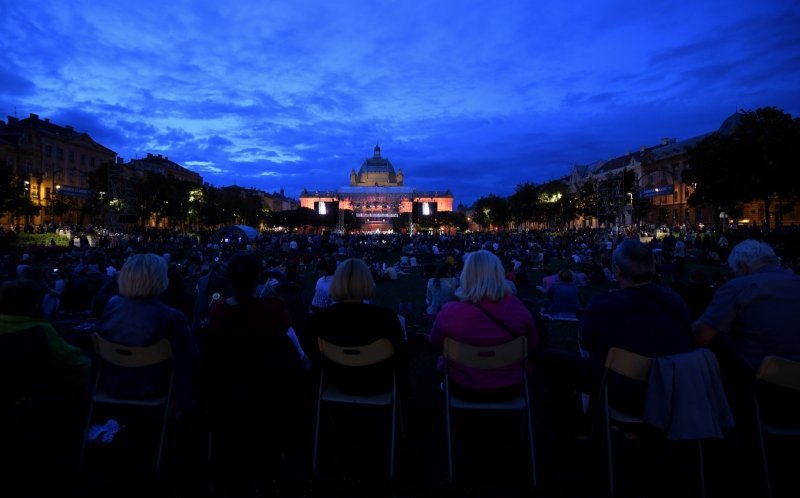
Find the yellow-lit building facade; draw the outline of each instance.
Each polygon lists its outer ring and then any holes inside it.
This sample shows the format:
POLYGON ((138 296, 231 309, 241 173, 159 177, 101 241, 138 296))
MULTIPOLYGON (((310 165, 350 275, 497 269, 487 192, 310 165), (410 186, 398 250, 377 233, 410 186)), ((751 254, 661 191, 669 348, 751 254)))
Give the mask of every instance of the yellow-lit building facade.
POLYGON ((6 121, 0 121, 0 160, 11 166, 15 176, 24 184, 29 196, 39 211, 25 222, 40 224, 60 222, 69 223, 87 223, 91 214, 86 212, 85 207, 93 193, 90 187, 89 175, 104 163, 114 164, 117 157, 116 152, 96 142, 87 133, 77 131, 71 126, 59 126, 47 119, 40 119, 38 115, 32 113, 22 120, 10 115, 6 121))

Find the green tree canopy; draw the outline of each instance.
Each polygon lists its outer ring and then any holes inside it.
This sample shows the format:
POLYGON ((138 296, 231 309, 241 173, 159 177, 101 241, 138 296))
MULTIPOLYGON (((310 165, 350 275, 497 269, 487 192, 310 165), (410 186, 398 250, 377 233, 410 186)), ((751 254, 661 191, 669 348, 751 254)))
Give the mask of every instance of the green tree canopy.
POLYGON ((770 208, 774 199, 778 199, 783 204, 796 202, 800 197, 800 120, 774 107, 767 107, 743 112, 737 125, 730 134, 713 133, 689 150, 690 163, 683 173, 683 182, 696 184, 696 189, 688 202, 694 206, 710 204, 720 209, 733 212, 736 204, 756 200, 764 202, 767 229, 770 221, 770 208))
POLYGON ((494 194, 489 194, 488 196, 479 198, 475 204, 475 222, 484 228, 488 228, 492 226, 505 229, 511 218, 507 199, 494 194))
POLYGON ((519 226, 527 225, 529 222, 534 221, 539 205, 539 189, 534 183, 528 182, 516 186, 515 191, 508 199, 509 210, 511 218, 519 226))

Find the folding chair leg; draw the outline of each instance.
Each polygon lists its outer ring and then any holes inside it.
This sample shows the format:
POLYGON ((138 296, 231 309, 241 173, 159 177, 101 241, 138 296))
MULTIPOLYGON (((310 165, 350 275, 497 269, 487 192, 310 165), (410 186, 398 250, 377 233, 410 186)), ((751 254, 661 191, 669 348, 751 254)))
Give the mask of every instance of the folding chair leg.
POLYGON ((446 428, 447 438, 448 460, 448 465, 449 479, 452 484, 453 481, 453 466, 452 443, 452 439, 451 416, 449 406, 447 399, 445 400, 446 428))
POLYGON ((765 486, 766 494, 767 498, 772 498, 772 494, 770 476, 764 438, 760 423, 760 420, 757 420, 758 427, 757 428, 759 443, 759 447, 761 455, 762 465, 762 469, 764 477, 765 486))
POLYGON ((318 451, 320 425, 321 399, 317 407, 314 436, 314 441, 312 461, 312 472, 315 476, 317 473, 318 451))
POLYGON ((759 404, 756 400, 754 404, 754 409, 756 428, 761 456, 763 472, 764 477, 766 494, 767 498, 772 498, 772 494, 766 449, 762 427, 759 404))
POLYGON ((702 440, 698 439, 697 442, 698 455, 699 465, 699 477, 701 496, 703 498, 707 497, 706 496, 704 465, 704 461, 702 444, 702 440))
POLYGON ((165 409, 165 412, 163 420, 157 459, 156 466, 156 472, 159 472, 162 460, 163 450, 164 444, 170 412, 168 405, 165 409))
POLYGON ((398 406, 394 400, 391 406, 391 430, 390 439, 391 437, 390 450, 389 477, 391 479, 393 478, 395 459, 396 432, 397 414, 398 406))
POLYGON ((94 402, 92 401, 89 406, 86 424, 83 433, 83 437, 80 454, 78 471, 80 472, 83 468, 84 463, 88 437, 88 433, 91 425, 92 416, 93 414, 94 402))
POLYGON ((607 447, 608 470, 610 491, 610 496, 615 496, 615 488, 613 464, 611 430, 610 420, 607 403, 606 402, 605 411, 605 424, 607 447))
POLYGON ((213 440, 213 433, 210 429, 208 432, 207 451, 207 461, 209 464, 212 463, 213 440))
POLYGON ((531 462, 532 484, 534 488, 537 486, 537 477, 535 457, 534 444, 534 440, 532 420, 529 402, 526 399, 526 409, 528 429, 529 442, 531 462))

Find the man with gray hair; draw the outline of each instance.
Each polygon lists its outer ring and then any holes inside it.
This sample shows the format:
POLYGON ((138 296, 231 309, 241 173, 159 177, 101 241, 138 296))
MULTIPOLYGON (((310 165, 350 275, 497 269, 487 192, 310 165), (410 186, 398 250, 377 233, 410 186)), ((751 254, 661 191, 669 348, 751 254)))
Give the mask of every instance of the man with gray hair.
POLYGON ((768 244, 749 239, 735 245, 728 258, 728 264, 737 276, 718 288, 711 303, 707 309, 693 325, 693 334, 696 342, 702 346, 710 344, 715 338, 721 338, 734 357, 728 360, 720 358, 723 374, 744 381, 752 379, 763 358, 769 355, 775 355, 794 360, 800 360, 800 277, 781 267, 779 258, 768 244), (729 371, 725 372, 726 362, 729 371))

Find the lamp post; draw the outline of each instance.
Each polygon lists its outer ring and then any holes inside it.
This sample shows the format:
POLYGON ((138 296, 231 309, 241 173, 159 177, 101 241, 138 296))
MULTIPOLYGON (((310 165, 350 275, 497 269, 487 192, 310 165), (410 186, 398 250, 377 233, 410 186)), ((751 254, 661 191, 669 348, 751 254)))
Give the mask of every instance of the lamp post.
POLYGON ((61 189, 61 185, 54 185, 53 191, 51 193, 51 197, 50 201, 51 207, 51 224, 55 227, 55 208, 56 200, 58 197, 58 193, 61 189))
POLYGON ((106 193, 105 191, 99 191, 100 201, 100 205, 101 217, 100 215, 101 223, 102 227, 105 228, 105 223, 106 225, 104 214, 105 209, 104 208, 104 197, 106 193))

